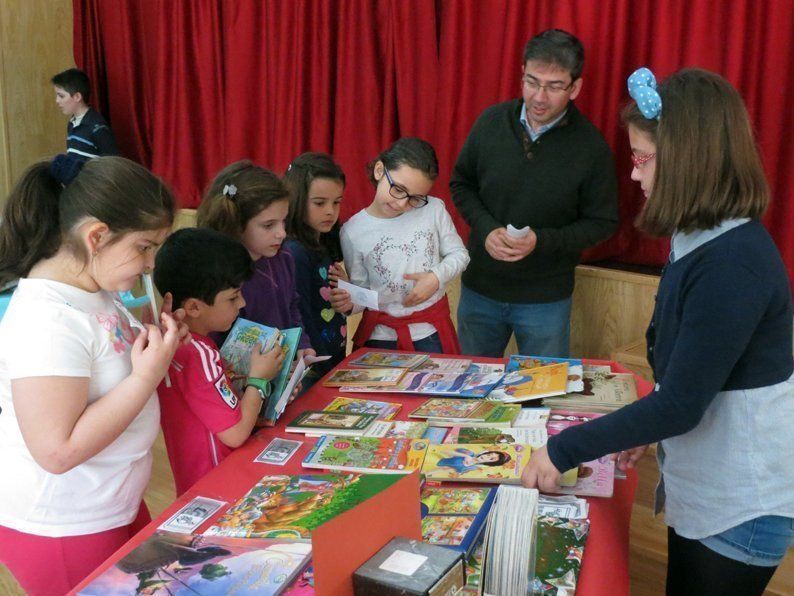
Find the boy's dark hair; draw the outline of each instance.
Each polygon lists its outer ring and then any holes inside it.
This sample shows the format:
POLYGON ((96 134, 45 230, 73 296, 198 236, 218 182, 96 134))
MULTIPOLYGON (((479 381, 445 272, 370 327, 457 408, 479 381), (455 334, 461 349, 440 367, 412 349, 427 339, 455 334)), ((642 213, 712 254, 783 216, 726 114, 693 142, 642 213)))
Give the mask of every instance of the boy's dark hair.
POLYGON ((175 309, 181 307, 188 298, 196 298, 212 306, 218 293, 225 290, 239 287, 254 274, 253 262, 248 252, 240 242, 222 233, 206 228, 185 228, 172 233, 159 250, 156 256, 153 275, 155 284, 162 296, 169 292, 173 295, 173 305, 175 309))
POLYGON ((63 246, 68 247, 79 261, 87 262, 88 256, 76 237, 76 230, 86 218, 93 218, 107 225, 113 236, 113 243, 129 232, 155 230, 172 226, 176 202, 164 183, 141 165, 118 156, 105 156, 89 160, 66 187, 49 160, 32 165, 16 183, 9 196, 4 208, 0 230, 0 286, 18 278, 27 276, 31 268, 42 259, 52 257, 63 246))
POLYGON ((242 160, 228 165, 217 174, 200 205, 197 212, 197 223, 199 227, 207 227, 224 233, 236 239, 241 238, 248 221, 275 202, 289 199, 289 192, 279 177, 271 171, 255 164, 249 160, 242 160))
POLYGON ((306 152, 295 158, 288 168, 283 180, 290 192, 290 207, 286 225, 288 235, 297 240, 311 250, 327 253, 332 259, 337 260, 341 257, 338 234, 339 226, 338 220, 329 233, 320 234, 308 225, 307 218, 309 191, 312 182, 317 179, 327 179, 337 181, 344 187, 346 182, 344 172, 329 154, 317 152, 306 152))
POLYGON ((73 95, 79 92, 85 105, 89 103, 91 91, 89 77, 82 70, 75 68, 70 68, 52 77, 51 82, 54 86, 61 87, 73 95))
POLYGON ((511 455, 505 452, 499 451, 485 451, 477 455, 478 457, 482 455, 489 454, 497 454, 497 460, 490 462, 479 462, 478 466, 479 465, 494 466, 501 466, 505 464, 511 460, 511 455))
POLYGON ((438 175, 438 161, 436 153, 432 145, 428 142, 422 139, 414 137, 403 137, 394 142, 389 148, 382 152, 372 161, 368 165, 370 179, 375 186, 378 182, 374 176, 374 166, 378 161, 382 162, 387 169, 393 171, 405 165, 423 172, 432 182, 438 175))
POLYGON ((523 66, 530 60, 536 61, 546 64, 555 65, 566 70, 570 73, 573 82, 581 77, 584 65, 584 49, 580 41, 573 35, 561 29, 550 29, 536 35, 527 42, 523 55, 523 66))
POLYGON ((634 223, 641 229, 654 236, 667 236, 677 231, 690 232, 697 229, 711 229, 726 219, 741 218, 761 218, 769 204, 769 190, 747 110, 740 95, 729 82, 717 74, 703 69, 687 68, 674 73, 659 85, 658 92, 663 103, 660 120, 644 118, 634 101, 627 105, 621 115, 623 123, 645 134, 656 146, 654 182, 652 192, 634 223))

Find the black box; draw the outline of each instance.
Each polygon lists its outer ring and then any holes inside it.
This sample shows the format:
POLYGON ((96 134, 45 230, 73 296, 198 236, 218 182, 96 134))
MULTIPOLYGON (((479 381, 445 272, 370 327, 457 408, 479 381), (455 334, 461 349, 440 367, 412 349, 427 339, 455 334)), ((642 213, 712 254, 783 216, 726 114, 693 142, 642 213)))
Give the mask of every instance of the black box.
POLYGON ((359 596, 394 596, 401 595, 424 596, 453 596, 465 583, 464 567, 462 554, 453 550, 401 537, 395 537, 355 572, 353 576, 354 595, 359 596))

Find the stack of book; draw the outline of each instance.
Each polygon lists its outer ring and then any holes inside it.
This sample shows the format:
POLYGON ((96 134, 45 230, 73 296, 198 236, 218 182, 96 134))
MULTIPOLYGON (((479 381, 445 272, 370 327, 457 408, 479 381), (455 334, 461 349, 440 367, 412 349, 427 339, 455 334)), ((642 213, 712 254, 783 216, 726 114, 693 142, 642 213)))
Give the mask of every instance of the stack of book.
POLYGON ((463 553, 467 558, 471 553, 484 528, 495 494, 495 488, 426 487, 422 488, 421 499, 422 525, 423 541, 443 546, 463 553))
POLYGON ((593 372, 585 371, 583 375, 584 390, 558 397, 544 399, 544 404, 551 407, 573 409, 580 411, 599 412, 608 413, 616 410, 637 400, 637 391, 634 377, 631 373, 593 372))
POLYGON ((520 406, 516 405, 490 401, 471 401, 446 398, 436 398, 428 400, 409 414, 409 418, 425 419, 430 426, 442 426, 447 427, 456 425, 474 427, 509 428, 520 413, 520 406))

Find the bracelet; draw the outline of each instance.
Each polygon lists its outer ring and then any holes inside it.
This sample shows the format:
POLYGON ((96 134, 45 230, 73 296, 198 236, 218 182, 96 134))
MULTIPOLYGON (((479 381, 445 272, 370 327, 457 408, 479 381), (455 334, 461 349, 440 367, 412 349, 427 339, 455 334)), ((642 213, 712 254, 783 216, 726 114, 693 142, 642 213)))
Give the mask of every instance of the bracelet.
POLYGON ((256 388, 258 391, 261 399, 264 401, 270 396, 271 392, 271 385, 270 380, 266 379, 253 377, 248 377, 246 384, 246 388, 250 386, 256 388))

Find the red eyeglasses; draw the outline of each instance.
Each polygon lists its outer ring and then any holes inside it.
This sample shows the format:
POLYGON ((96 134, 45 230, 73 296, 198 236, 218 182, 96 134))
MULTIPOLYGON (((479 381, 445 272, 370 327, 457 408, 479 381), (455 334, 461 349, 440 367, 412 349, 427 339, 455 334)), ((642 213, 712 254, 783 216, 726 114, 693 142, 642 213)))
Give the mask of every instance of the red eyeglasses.
POLYGON ((655 157, 655 153, 652 153, 640 156, 633 153, 630 154, 632 164, 633 162, 634 167, 639 167, 646 163, 655 157))

